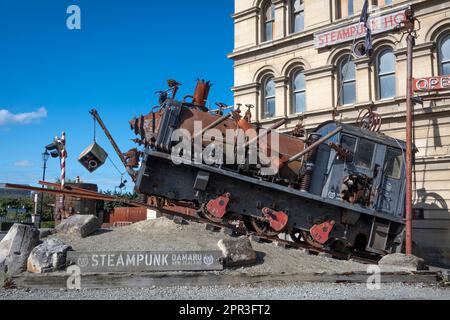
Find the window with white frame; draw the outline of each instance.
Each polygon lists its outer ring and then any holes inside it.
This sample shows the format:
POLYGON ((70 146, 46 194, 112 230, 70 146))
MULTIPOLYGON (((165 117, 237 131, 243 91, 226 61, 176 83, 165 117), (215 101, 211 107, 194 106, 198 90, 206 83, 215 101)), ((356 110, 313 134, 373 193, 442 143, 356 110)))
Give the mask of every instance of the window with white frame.
POLYGON ((378 54, 377 65, 378 89, 378 99, 385 99, 392 98, 396 96, 396 59, 392 49, 385 49, 378 54))
POLYGON ((276 110, 275 91, 275 82, 273 77, 269 76, 270 77, 267 77, 263 84, 263 103, 262 118, 264 119, 273 118, 275 115, 276 110))
POLYGON ((440 43, 439 50, 439 57, 440 71, 441 75, 450 75, 450 34, 449 34, 442 39, 440 43))
POLYGON ((274 36, 275 20, 275 5, 270 1, 268 1, 264 9, 263 26, 263 41, 269 41, 273 40, 274 36))
POLYGON ((378 6, 380 7, 384 6, 391 5, 393 4, 393 0, 374 0, 373 3, 374 6, 378 6))
POLYGON ((292 101, 292 114, 298 114, 306 112, 306 84, 305 75, 302 69, 293 74, 294 76, 292 82, 293 94, 292 101))
POLYGON ((303 31, 304 29, 305 16, 304 15, 304 1, 302 0, 291 0, 292 16, 292 32, 295 33, 303 31))
POLYGON ((341 61, 339 65, 339 80, 340 104, 343 105, 354 104, 356 101, 356 67, 354 62, 351 56, 345 56, 341 61))
POLYGON ((354 1, 355 0, 337 0, 336 4, 337 6, 337 18, 344 18, 353 16, 355 14, 354 1))

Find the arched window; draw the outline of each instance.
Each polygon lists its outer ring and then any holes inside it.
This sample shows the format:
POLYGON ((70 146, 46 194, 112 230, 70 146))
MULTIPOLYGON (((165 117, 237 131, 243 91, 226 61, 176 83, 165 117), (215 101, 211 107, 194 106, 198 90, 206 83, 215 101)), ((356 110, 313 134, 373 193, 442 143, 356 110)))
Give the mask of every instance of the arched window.
POLYGON ((275 93, 275 84, 274 79, 273 77, 269 77, 264 81, 263 90, 263 103, 262 118, 266 119, 269 118, 273 118, 275 115, 276 110, 275 93))
POLYGON ((355 64, 352 58, 347 56, 342 59, 339 65, 339 81, 340 79, 339 85, 342 87, 340 91, 340 105, 354 104, 356 101, 356 69, 355 64))
POLYGON ((270 1, 268 1, 264 11, 264 15, 263 19, 264 23, 263 28, 264 35, 263 36, 263 41, 269 41, 273 40, 274 34, 275 13, 275 5, 270 1))
POLYGON ((378 95, 379 99, 385 99, 392 98, 396 96, 396 77, 395 72, 396 66, 396 59, 394 54, 391 49, 386 49, 379 54, 377 62, 378 89, 378 95))
POLYGON ((378 6, 380 7, 384 6, 391 5, 393 4, 393 0, 374 0, 373 3, 374 6, 378 6))
POLYGON ((441 75, 450 75, 450 35, 447 35, 447 36, 443 38, 440 44, 439 56, 440 70, 441 75))
POLYGON ((337 17, 340 18, 344 18, 352 16, 355 14, 354 5, 354 0, 337 0, 337 17))
POLYGON ((300 32, 304 30, 304 1, 302 0, 291 0, 292 16, 292 31, 293 33, 300 32))
POLYGON ((305 76, 303 71, 297 71, 294 75, 293 79, 292 80, 293 96, 292 113, 296 114, 303 113, 306 111, 306 83, 305 76))

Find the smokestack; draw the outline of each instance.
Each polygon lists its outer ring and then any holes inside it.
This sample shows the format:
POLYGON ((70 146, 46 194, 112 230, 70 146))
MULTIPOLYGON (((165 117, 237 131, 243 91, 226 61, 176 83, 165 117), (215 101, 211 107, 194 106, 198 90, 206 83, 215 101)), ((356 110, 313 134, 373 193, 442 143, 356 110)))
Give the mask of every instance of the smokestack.
POLYGON ((212 85, 210 81, 206 81, 202 79, 197 81, 197 85, 195 91, 193 100, 193 104, 197 106, 204 107, 206 106, 206 102, 208 98, 210 89, 212 85))

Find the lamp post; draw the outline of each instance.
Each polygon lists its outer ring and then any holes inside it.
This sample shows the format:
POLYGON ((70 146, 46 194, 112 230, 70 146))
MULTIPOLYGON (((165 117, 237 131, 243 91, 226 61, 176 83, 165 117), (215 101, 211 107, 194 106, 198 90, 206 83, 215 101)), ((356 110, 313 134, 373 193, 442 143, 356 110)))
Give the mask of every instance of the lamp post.
MULTIPOLYGON (((49 153, 46 148, 45 150, 42 154, 43 166, 43 181, 45 182, 46 177, 47 161, 48 161, 50 157, 50 153, 49 153)), ((45 194, 41 193, 40 198, 40 210, 39 212, 40 216, 38 224, 39 222, 39 227, 40 227, 43 214, 43 201, 44 195, 45 194)), ((42 187, 44 188, 44 184, 42 187)))

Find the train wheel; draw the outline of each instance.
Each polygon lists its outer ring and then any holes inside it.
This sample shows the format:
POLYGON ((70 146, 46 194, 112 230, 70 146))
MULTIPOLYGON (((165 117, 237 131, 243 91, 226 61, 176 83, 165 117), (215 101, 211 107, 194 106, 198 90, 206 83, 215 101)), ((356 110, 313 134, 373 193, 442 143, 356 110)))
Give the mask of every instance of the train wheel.
POLYGON ((214 223, 222 223, 223 221, 223 219, 219 218, 216 217, 212 214, 206 209, 206 205, 202 205, 201 209, 200 210, 201 215, 205 218, 214 223))
POLYGON ((303 238, 305 242, 314 247, 319 249, 323 249, 324 247, 323 245, 315 241, 309 232, 305 231, 302 231, 302 238, 303 238))
POLYGON ((270 226, 269 222, 263 221, 257 218, 251 216, 250 220, 250 224, 252 228, 257 234, 266 236, 271 237, 276 236, 280 233, 275 231, 270 227, 270 226))

